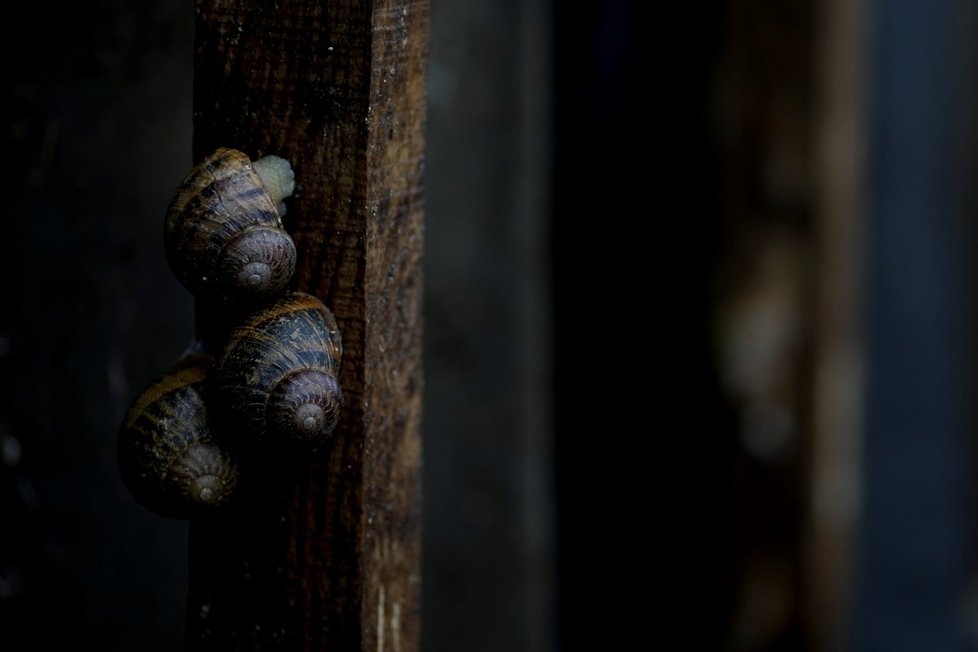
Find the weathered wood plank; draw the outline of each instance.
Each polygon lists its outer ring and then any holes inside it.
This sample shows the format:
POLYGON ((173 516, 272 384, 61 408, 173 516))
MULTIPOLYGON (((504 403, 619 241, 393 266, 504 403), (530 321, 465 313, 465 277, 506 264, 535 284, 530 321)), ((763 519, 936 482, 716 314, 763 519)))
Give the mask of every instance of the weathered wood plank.
POLYGON ((264 463, 246 469, 252 490, 228 518, 191 525, 191 581, 188 609, 189 649, 411 650, 417 647, 419 628, 420 484, 420 316, 425 82, 428 4, 414 0, 260 3, 198 0, 194 94, 194 157, 198 160, 218 145, 236 147, 255 157, 274 152, 292 162, 299 185, 284 221, 300 252, 295 287, 318 295, 336 314, 345 347, 340 380, 345 396, 344 416, 335 436, 316 460, 278 466, 264 463))
POLYGON ((865 242, 868 176, 867 166, 869 70, 870 49, 865 38, 871 18, 870 4, 864 0, 830 0, 820 3, 816 16, 817 110, 815 121, 820 146, 814 155, 816 175, 817 296, 814 345, 813 402, 806 557, 806 617, 812 649, 844 650, 852 632, 854 607, 853 577, 860 512, 860 497, 865 394, 863 338, 865 242))

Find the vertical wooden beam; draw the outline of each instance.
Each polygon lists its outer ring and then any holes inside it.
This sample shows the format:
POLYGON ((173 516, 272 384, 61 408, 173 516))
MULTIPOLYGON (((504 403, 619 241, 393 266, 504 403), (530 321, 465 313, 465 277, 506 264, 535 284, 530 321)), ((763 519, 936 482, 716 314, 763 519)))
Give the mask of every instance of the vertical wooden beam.
POLYGON ((219 521, 192 523, 188 636, 190 649, 416 650, 419 632, 420 492, 420 312, 422 229, 422 186, 428 3, 423 0, 306 1, 197 0, 194 99, 194 158, 199 159, 218 146, 236 147, 255 157, 273 152, 292 162, 299 186, 284 221, 300 252, 295 287, 319 296, 337 314, 345 349, 340 381, 345 395, 344 415, 337 433, 319 457, 292 465, 249 468, 244 482, 253 488, 234 513, 219 521))
POLYGON ((815 122, 815 164, 817 188, 816 231, 818 240, 817 313, 815 349, 809 538, 807 569, 807 615, 813 650, 838 650, 846 648, 851 624, 854 553, 860 508, 861 464, 863 421, 863 272, 865 265, 863 234, 866 218, 867 97, 869 4, 864 0, 826 0, 818 4, 816 27, 818 34, 816 64, 818 109, 815 122))

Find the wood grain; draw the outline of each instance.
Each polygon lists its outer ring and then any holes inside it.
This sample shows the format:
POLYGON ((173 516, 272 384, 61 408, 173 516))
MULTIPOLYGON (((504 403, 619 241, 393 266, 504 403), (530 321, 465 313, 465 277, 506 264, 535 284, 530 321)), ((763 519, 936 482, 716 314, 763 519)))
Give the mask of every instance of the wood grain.
MULTIPOLYGON (((194 158, 198 161, 219 146, 240 148, 254 158, 273 152, 291 161, 299 184, 283 221, 297 243, 298 261, 294 288, 316 294, 336 315, 345 347, 340 381, 345 398, 343 418, 331 443, 315 460, 253 461, 242 469, 242 483, 251 488, 231 514, 221 520, 192 523, 188 642, 190 650, 416 650, 419 638, 421 326, 422 187, 428 4, 413 0, 263 3, 197 0, 194 97, 194 158)), ((214 316, 198 311, 200 333, 214 332, 214 316)))

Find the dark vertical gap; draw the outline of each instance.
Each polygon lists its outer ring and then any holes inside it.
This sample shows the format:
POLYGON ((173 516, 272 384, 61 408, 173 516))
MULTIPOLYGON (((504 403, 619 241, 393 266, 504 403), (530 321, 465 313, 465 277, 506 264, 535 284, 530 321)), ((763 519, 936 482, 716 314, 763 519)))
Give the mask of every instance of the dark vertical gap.
POLYGON ((552 258, 554 286, 555 413, 558 573, 558 649, 617 649, 656 629, 655 639, 681 622, 695 626, 681 629, 684 649, 721 649, 730 602, 728 489, 732 441, 730 418, 718 391, 709 333, 711 273, 718 234, 718 172, 709 119, 710 85, 724 13, 722 2, 681 17, 674 8, 640 16, 638 4, 621 0, 606 2, 555 2, 555 87, 552 258))

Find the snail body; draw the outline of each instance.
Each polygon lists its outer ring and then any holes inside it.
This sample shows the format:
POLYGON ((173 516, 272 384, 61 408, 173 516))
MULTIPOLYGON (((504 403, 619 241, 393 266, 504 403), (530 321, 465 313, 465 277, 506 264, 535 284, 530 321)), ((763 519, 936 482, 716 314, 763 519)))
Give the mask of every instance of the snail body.
POLYGON ((169 205, 165 219, 164 240, 168 260, 179 281, 196 296, 219 297, 233 302, 244 303, 265 299, 284 291, 295 269, 296 253, 294 243, 282 225, 280 214, 283 199, 292 193, 294 182, 290 165, 279 157, 266 157, 252 163, 246 154, 234 149, 220 148, 197 165, 180 184, 169 205))
POLYGON ((248 316, 232 331, 214 369, 214 388, 223 421, 230 433, 239 433, 246 442, 261 449, 312 450, 331 435, 337 423, 342 399, 337 380, 342 353, 342 347, 335 317, 315 296, 297 292, 285 295, 248 316))
POLYGON ((212 433, 206 401, 208 392, 207 380, 214 358, 206 355, 190 355, 180 361, 171 369, 148 386, 134 401, 124 419, 119 433, 118 458, 122 478, 132 494, 143 506, 159 514, 175 518, 188 518, 227 503, 233 495, 238 483, 237 465, 231 456, 219 446, 212 433))

